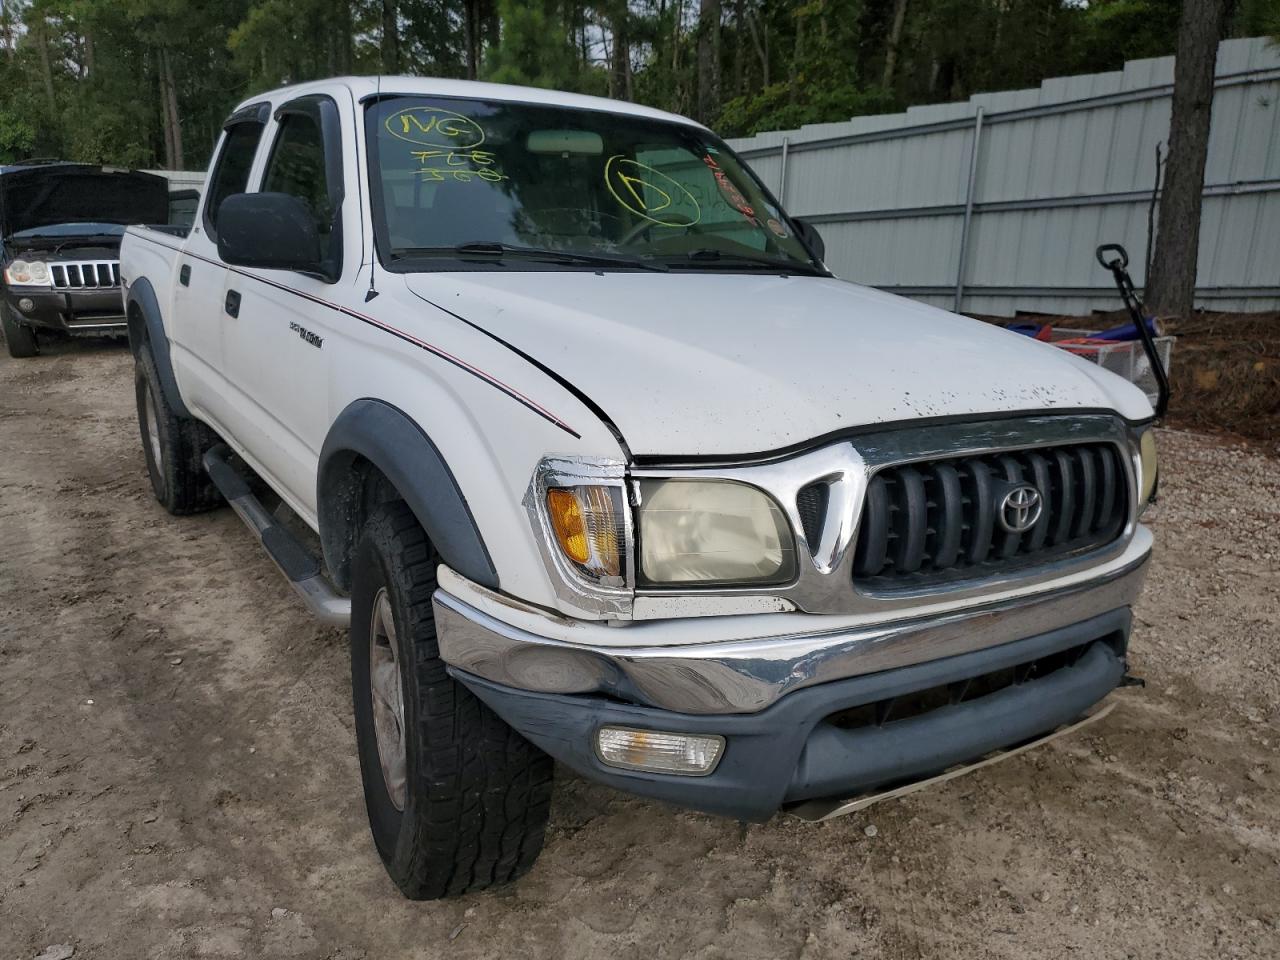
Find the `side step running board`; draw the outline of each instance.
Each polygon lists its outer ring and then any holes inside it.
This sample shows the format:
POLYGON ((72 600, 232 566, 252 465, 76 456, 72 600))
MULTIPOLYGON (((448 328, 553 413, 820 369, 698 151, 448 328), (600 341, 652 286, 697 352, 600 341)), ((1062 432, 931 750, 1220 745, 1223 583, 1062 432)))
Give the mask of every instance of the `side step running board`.
POLYGON ((337 626, 349 626, 351 612, 351 599, 339 595, 324 576, 321 564, 300 541, 272 516, 253 493, 241 475, 231 466, 229 459, 231 452, 225 444, 217 444, 203 456, 203 465, 210 478, 243 522, 256 534, 267 553, 289 580, 311 612, 322 622, 337 626))

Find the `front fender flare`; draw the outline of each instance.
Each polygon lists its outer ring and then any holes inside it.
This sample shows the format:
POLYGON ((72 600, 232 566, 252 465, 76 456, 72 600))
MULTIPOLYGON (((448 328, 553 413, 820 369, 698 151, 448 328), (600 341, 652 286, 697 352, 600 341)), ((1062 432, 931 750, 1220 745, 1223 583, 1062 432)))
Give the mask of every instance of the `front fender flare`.
POLYGON ((351 402, 336 419, 325 440, 320 455, 317 482, 317 516, 325 563, 339 587, 349 588, 351 559, 357 537, 362 503, 361 484, 353 482, 353 466, 361 457, 379 470, 409 506, 445 563, 466 578, 492 589, 498 589, 498 576, 466 499, 438 448, 416 422, 401 410, 381 400, 363 399, 351 402))

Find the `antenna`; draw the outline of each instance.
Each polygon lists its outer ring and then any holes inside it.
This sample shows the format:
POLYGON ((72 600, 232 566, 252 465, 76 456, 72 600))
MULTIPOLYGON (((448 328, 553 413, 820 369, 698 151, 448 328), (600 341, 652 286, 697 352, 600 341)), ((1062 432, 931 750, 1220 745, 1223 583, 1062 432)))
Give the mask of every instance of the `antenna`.
MULTIPOLYGON (((370 270, 370 281, 369 288, 364 299, 365 304, 369 302, 379 295, 375 285, 375 275, 377 263, 376 235, 373 240, 373 247, 371 251, 370 270)), ((375 110, 380 103, 381 70, 379 70, 376 80, 374 106, 375 110)), ((368 156, 368 150, 365 155, 368 156)))

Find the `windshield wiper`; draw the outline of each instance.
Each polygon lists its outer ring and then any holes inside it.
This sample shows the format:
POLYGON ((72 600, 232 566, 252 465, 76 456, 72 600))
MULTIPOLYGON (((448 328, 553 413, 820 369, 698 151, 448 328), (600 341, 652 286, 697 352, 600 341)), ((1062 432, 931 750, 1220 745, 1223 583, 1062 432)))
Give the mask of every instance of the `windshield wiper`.
POLYGON ((677 256, 663 257, 663 261, 673 266, 723 266, 727 265, 794 272, 823 276, 824 272, 814 265, 796 260, 788 260, 747 253, 730 252, 714 248, 699 248, 677 256))
POLYGON ((669 267, 663 264, 632 258, 519 246, 489 241, 474 241, 460 244, 450 248, 437 247, 427 248, 397 248, 391 252, 397 259, 416 256, 437 256, 458 255, 466 257, 488 257, 499 259, 506 257, 557 263, 620 267, 663 272, 669 272, 669 267))

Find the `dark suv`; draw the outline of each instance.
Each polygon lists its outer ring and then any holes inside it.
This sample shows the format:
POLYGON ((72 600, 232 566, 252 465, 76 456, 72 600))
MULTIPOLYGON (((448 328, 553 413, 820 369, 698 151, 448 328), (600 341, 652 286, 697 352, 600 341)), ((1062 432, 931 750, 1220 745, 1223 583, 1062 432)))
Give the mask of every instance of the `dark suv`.
POLYGON ((38 353, 37 329, 76 334, 128 334, 121 299, 118 251, 126 223, 164 224, 168 219, 168 182, 162 177, 146 173, 48 160, 0 167, 0 260, 3 264, 3 297, 0 301, 0 321, 11 357, 30 357, 38 353))

